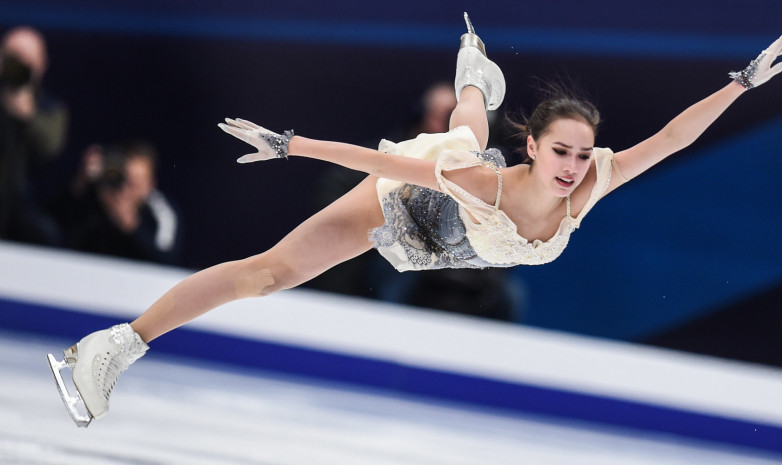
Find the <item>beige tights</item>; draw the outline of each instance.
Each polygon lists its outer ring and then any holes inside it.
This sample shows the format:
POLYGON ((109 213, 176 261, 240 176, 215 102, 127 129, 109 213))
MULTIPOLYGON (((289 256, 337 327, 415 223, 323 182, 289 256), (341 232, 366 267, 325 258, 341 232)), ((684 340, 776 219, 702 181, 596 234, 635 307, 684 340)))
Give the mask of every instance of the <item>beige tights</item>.
POLYGON ((155 302, 147 311, 136 320, 131 325, 144 341, 148 342, 173 329, 178 327, 216 307, 238 299, 268 295, 276 290, 274 277, 270 269, 253 267, 252 262, 248 260, 226 262, 195 273, 176 285, 155 302))

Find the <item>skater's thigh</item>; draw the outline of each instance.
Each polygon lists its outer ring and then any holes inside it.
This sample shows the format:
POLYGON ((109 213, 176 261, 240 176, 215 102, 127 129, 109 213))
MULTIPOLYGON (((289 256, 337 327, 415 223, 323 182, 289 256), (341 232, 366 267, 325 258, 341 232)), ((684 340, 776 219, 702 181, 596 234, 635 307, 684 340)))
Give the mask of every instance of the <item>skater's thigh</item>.
POLYGON ((376 177, 370 175, 353 189, 301 224, 285 237, 275 246, 263 255, 274 264, 283 280, 280 284, 285 288, 293 287, 315 277, 333 266, 363 253, 372 247, 368 234, 371 229, 382 226, 384 219, 376 191, 376 177))

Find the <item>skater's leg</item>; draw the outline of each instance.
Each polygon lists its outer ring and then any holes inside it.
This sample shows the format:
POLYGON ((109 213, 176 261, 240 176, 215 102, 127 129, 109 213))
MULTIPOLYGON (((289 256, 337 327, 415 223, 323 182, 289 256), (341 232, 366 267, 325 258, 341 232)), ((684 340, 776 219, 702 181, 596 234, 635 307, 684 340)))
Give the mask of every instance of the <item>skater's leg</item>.
POLYGON ((333 266, 368 250, 371 246, 368 237, 369 230, 382 224, 384 220, 375 187, 377 178, 370 176, 351 191, 303 223, 267 252, 242 260, 221 264, 195 274, 182 281, 166 293, 131 325, 123 324, 88 335, 75 345, 64 351, 64 360, 60 363, 50 353, 47 357, 62 397, 70 414, 78 426, 88 426, 93 418, 100 418, 108 412, 110 394, 120 374, 147 351, 147 342, 177 327, 222 304, 241 298, 267 295, 278 290, 294 287, 314 277, 333 266), (59 371, 70 366, 78 394, 68 393, 59 371), (88 411, 87 415, 80 414, 83 407, 88 411))
POLYGON ((382 224, 384 220, 375 189, 376 178, 370 176, 348 193, 300 225, 271 249, 258 255, 241 260, 220 264, 199 272, 187 278, 168 291, 131 325, 144 341, 148 342, 218 306, 237 299, 267 295, 279 290, 294 287, 311 279, 335 265, 367 251, 371 246, 368 237, 369 230, 382 224))
POLYGON ((451 129, 465 125, 469 126, 479 143, 481 150, 485 149, 488 142, 489 132, 489 127, 486 113, 484 105, 484 97, 482 93, 478 88, 472 86, 468 86, 462 89, 460 98, 455 108, 451 114, 449 128, 451 129))

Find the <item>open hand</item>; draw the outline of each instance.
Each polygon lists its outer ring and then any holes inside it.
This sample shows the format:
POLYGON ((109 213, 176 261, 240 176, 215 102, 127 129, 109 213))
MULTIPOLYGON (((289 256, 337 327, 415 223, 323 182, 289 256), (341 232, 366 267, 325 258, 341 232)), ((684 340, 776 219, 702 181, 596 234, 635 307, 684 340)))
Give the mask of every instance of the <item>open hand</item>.
POLYGON ((235 119, 225 118, 226 123, 219 123, 218 125, 222 130, 255 147, 258 151, 255 153, 247 154, 236 160, 240 163, 246 163, 275 158, 287 158, 288 154, 288 144, 293 135, 293 130, 285 131, 282 135, 268 130, 249 121, 241 119, 235 119))
POLYGON ((782 62, 774 64, 782 53, 782 36, 781 36, 767 48, 754 60, 750 64, 747 68, 740 72, 731 72, 730 75, 734 80, 748 89, 756 87, 766 82, 774 76, 782 71, 782 62))

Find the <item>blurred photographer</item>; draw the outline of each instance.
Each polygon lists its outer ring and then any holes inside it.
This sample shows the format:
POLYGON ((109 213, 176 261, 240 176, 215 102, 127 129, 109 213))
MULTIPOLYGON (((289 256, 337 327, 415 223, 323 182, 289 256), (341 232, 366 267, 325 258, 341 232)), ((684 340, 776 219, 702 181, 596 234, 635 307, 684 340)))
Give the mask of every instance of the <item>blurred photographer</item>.
POLYGON ((151 145, 141 141, 134 141, 105 149, 97 145, 89 147, 84 154, 80 169, 72 185, 68 217, 65 222, 69 246, 78 250, 168 264, 176 264, 178 260, 180 229, 177 213, 163 194, 156 189, 156 149, 151 145))
POLYGON ((43 36, 37 31, 28 27, 18 27, 7 32, 0 41, 0 239, 4 239, 48 245, 58 245, 61 241, 61 235, 55 221, 40 205, 34 189, 34 179, 37 171, 47 162, 59 155, 64 145, 68 120, 68 111, 64 104, 46 95, 41 85, 48 63, 46 45, 43 36))

